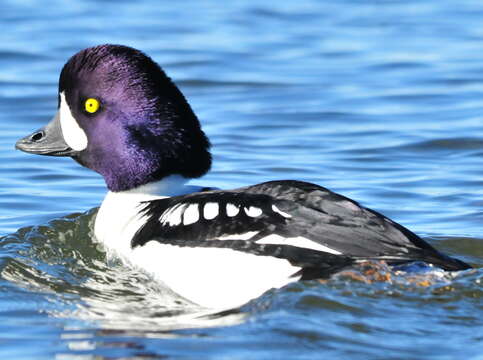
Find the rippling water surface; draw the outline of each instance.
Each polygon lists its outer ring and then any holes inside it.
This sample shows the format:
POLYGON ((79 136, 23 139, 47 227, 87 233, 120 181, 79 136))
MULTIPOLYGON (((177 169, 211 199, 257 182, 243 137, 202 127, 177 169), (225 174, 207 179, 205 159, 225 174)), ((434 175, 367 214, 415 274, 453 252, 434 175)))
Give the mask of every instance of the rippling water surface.
POLYGON ((482 281, 483 241, 483 3, 476 1, 417 0, 364 2, 360 1, 202 1, 164 2, 152 1, 54 1, 46 2, 4 0, 0 9, 0 354, 11 359, 171 358, 194 359, 456 359, 483 359, 482 281), (363 269, 322 282, 301 282, 267 294, 230 314, 203 314, 170 300, 169 294, 142 273, 125 267, 107 255, 92 238, 92 222, 105 190, 102 178, 67 159, 37 157, 14 151, 14 140, 43 125, 56 109, 58 73, 67 58, 84 47, 106 42, 126 44, 144 50, 160 63, 186 94, 213 143, 214 171, 196 183, 228 188, 274 179, 297 179, 315 182, 353 198, 407 226, 440 249, 473 264, 477 269, 451 275, 436 271, 408 276, 385 268, 385 281, 367 277, 363 269))

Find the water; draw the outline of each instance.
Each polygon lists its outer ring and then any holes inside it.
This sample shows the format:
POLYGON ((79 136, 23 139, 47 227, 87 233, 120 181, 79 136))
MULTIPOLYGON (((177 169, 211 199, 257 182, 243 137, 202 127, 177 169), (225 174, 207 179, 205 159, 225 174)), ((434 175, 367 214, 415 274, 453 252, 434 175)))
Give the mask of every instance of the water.
POLYGON ((213 143, 214 170, 197 184, 229 188, 274 179, 297 179, 315 182, 362 202, 407 226, 440 249, 479 267, 483 264, 483 3, 476 1, 378 1, 371 4, 361 1, 278 1, 271 4, 254 1, 186 1, 179 3, 148 1, 53 1, 3 0, 0 6, 0 223, 0 353, 4 358, 31 359, 177 358, 182 359, 319 359, 323 358, 378 359, 483 359, 482 269, 456 274, 433 273, 404 276, 389 271, 391 281, 373 281, 362 273, 340 275, 325 283, 313 282, 299 283, 268 293, 234 313, 200 317, 182 304, 170 302, 168 294, 145 275, 106 257, 103 249, 92 240, 92 219, 105 191, 102 178, 67 159, 40 157, 13 151, 14 140, 45 124, 55 110, 58 73, 68 57, 85 47, 101 43, 120 43, 142 49, 159 62, 187 96, 213 143))

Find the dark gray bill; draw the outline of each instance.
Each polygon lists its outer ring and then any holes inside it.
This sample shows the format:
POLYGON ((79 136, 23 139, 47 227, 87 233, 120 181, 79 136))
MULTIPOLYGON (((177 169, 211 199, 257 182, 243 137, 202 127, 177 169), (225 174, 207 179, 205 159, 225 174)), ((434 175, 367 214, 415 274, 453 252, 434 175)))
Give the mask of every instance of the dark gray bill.
POLYGON ((15 145, 16 149, 29 153, 52 156, 72 156, 77 154, 77 151, 70 148, 63 138, 60 122, 59 112, 54 117, 44 128, 40 129, 25 137, 18 140, 15 145))

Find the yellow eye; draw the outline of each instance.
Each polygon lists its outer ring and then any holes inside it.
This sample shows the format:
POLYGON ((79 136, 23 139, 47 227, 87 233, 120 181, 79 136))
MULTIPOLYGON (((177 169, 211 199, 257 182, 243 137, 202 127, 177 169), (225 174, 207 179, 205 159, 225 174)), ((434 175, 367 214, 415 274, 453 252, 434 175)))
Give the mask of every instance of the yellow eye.
POLYGON ((85 102, 85 109, 87 112, 92 114, 98 111, 100 104, 98 100, 94 98, 88 98, 85 102))

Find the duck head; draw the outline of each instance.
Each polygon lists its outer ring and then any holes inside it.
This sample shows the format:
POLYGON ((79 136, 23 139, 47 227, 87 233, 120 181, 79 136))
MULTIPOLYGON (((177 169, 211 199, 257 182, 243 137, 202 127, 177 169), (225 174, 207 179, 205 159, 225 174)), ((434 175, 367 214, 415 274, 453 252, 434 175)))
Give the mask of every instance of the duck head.
POLYGON ((29 153, 53 156, 70 156, 82 165, 100 173, 111 191, 128 190, 171 175, 180 175, 186 178, 200 177, 208 171, 211 165, 210 143, 201 129, 199 121, 179 89, 153 60, 138 50, 124 46, 114 45, 101 45, 80 51, 65 64, 60 75, 57 114, 45 127, 17 141, 16 148, 29 153))

